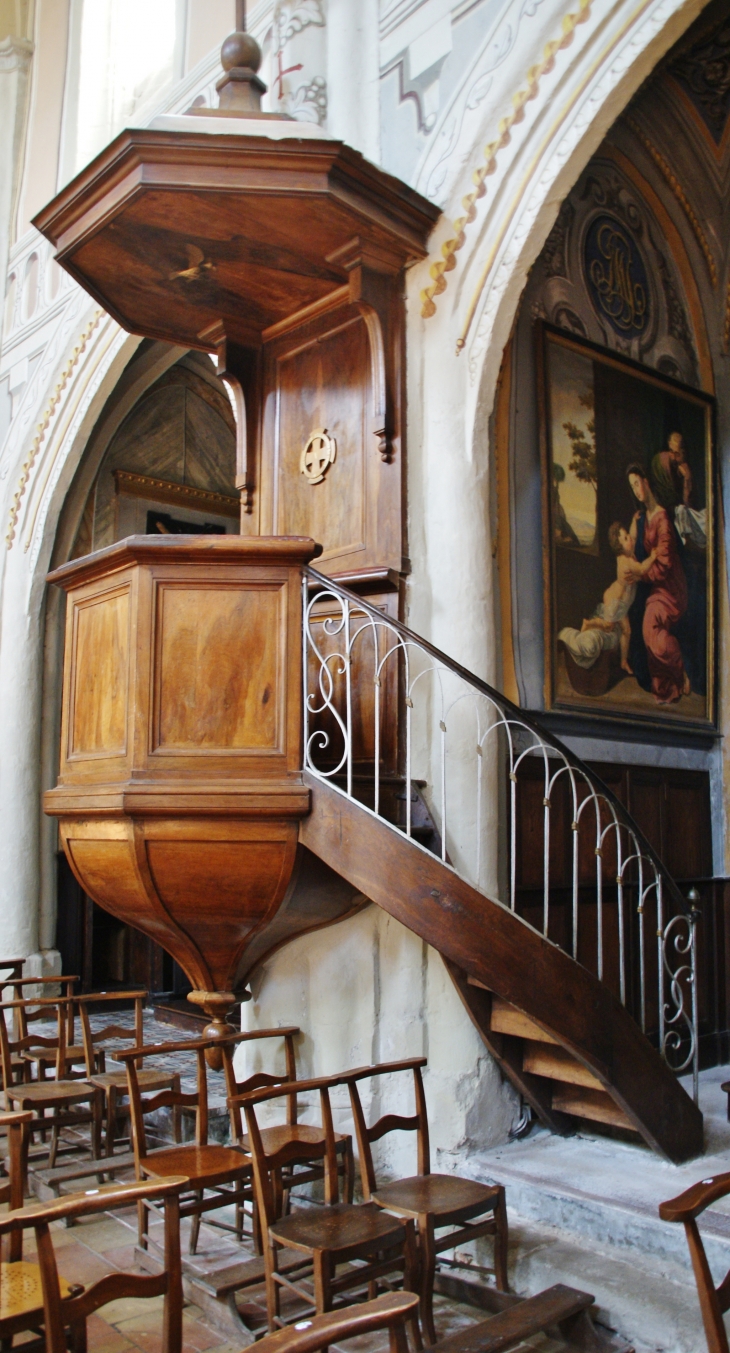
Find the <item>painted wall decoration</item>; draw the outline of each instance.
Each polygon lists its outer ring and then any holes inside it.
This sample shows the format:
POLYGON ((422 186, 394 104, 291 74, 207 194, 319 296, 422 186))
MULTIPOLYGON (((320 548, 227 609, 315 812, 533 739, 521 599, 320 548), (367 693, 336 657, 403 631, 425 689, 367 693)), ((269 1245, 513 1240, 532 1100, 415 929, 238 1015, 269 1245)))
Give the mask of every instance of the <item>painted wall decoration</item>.
POLYGON ((607 321, 618 335, 625 338, 639 337, 647 329, 650 319, 650 292, 647 271, 641 252, 630 230, 616 216, 598 213, 591 221, 585 236, 584 247, 584 266, 587 289, 599 317, 607 321))
POLYGON ((539 325, 544 499, 546 706, 672 725, 714 726, 714 575, 712 398, 608 351, 546 325, 539 325))
POLYGON ((696 347, 689 320, 682 276, 661 225, 622 165, 613 160, 610 146, 604 155, 594 157, 562 207, 552 231, 533 270, 529 291, 533 315, 557 326, 656 369, 669 376, 692 385, 700 384, 696 347))
POLYGON ((722 142, 730 112, 730 20, 724 0, 717 1, 707 7, 699 24, 693 25, 676 59, 669 67, 669 75, 677 82, 706 127, 717 146, 722 142))

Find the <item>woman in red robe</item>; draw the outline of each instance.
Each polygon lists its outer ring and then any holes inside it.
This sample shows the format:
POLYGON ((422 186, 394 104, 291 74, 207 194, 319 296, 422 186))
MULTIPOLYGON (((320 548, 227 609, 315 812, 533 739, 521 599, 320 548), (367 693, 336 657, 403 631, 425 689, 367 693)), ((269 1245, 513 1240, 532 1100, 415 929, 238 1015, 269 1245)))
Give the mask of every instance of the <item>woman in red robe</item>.
MULTIPOLYGON (((657 503, 645 471, 639 465, 631 465, 626 473, 635 498, 642 505, 635 515, 631 530, 635 539, 639 515, 644 515, 643 543, 646 554, 656 550, 656 558, 643 580, 651 585, 643 616, 642 635, 645 643, 653 694, 659 704, 675 703, 683 694, 690 694, 690 681, 685 671, 680 645, 673 630, 687 609, 688 598, 685 574, 679 555, 675 528, 666 510, 657 503)), ((636 582, 642 580, 637 572, 636 582)))

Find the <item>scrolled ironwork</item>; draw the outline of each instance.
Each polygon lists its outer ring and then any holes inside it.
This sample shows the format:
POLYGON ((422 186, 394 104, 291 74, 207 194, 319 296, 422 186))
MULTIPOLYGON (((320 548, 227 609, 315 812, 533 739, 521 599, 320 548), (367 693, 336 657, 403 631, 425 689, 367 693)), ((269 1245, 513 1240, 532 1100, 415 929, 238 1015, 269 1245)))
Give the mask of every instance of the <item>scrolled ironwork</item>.
POLYGON ((418 782, 438 831, 442 863, 516 912, 522 904, 518 882, 519 790, 528 773, 538 786, 542 809, 542 841, 532 844, 531 866, 538 883, 542 927, 524 915, 522 919, 562 946, 613 990, 678 1075, 692 1066, 697 1099, 698 1052, 695 925, 697 917, 625 806, 586 764, 536 720, 398 621, 310 567, 304 577, 304 734, 305 766, 413 837, 412 793, 405 792, 405 822, 394 823, 392 812, 393 784, 418 782), (502 886, 495 891, 494 850, 486 848, 490 833, 496 847, 494 807, 499 798, 489 776, 505 773, 509 851, 502 886), (561 803, 571 830, 569 880, 554 878, 553 847, 561 803), (389 753, 382 740, 386 713, 399 719, 398 765, 386 764, 389 753), (655 914, 657 936, 656 973, 647 936, 655 914), (361 700, 366 684, 372 684, 371 702, 361 700), (561 907, 570 919, 561 934, 561 907), (367 727, 363 709, 373 710, 367 727), (589 916, 595 900, 595 923, 589 916))

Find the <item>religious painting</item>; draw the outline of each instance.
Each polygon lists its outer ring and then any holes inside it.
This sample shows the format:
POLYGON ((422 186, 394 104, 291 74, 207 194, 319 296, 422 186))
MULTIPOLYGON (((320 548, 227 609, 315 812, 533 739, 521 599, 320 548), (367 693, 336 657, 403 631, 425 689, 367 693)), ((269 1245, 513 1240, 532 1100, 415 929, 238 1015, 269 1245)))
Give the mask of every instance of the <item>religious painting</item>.
POLYGON ((715 557, 712 432, 714 403, 711 397, 595 345, 542 324, 539 345, 541 361, 546 644, 546 705, 551 707, 654 723, 711 728, 715 724, 714 597, 715 557))

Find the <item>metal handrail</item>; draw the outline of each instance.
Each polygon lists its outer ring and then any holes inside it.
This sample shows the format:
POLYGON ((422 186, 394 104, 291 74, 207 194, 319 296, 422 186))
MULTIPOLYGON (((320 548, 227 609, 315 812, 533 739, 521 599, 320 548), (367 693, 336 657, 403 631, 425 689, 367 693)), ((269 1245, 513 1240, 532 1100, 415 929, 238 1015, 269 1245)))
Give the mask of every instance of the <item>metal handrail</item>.
MULTIPOLYGON (((391 660, 401 664, 405 705, 405 779, 408 787, 413 777, 413 711, 425 677, 436 677, 443 709, 437 739, 440 745, 440 782, 431 786, 440 806, 433 810, 440 826, 442 860, 447 864, 447 759, 447 719, 466 698, 482 697, 489 717, 476 745, 477 800, 476 887, 480 887, 480 833, 482 768, 485 742, 499 728, 506 736, 509 757, 511 847, 509 881, 511 910, 516 910, 517 773, 527 757, 542 756, 545 776, 543 844, 543 934, 549 939, 550 899, 550 824, 553 792, 563 776, 568 780, 573 812, 572 887, 573 956, 577 961, 579 920, 579 832, 582 817, 593 804, 596 826, 597 969, 603 980, 604 882, 602 849, 612 834, 617 857, 617 903, 621 1000, 626 1005, 625 890, 637 889, 640 1027, 646 1032, 646 962, 645 909, 654 894, 657 918, 657 950, 660 1050, 678 1074, 692 1066, 697 1100, 698 1082, 698 1030, 695 929, 698 913, 687 901, 636 822, 601 778, 533 715, 525 713, 502 694, 399 621, 309 566, 304 571, 304 750, 306 768, 330 782, 344 781, 344 792, 353 798, 353 662, 357 660, 356 644, 365 633, 372 636, 374 698, 373 763, 374 809, 381 817, 380 725, 384 671, 391 660), (310 723, 323 714, 329 715, 342 739, 342 753, 332 766, 323 768, 321 754, 330 749, 330 734, 310 723), (313 618, 328 638, 342 641, 334 651, 322 652, 312 632, 313 618), (312 610, 328 598, 340 609, 336 617, 318 621, 312 610), (444 676, 462 683, 464 691, 444 707, 444 676), (316 690, 310 688, 310 660, 315 662, 316 690), (516 740, 526 735, 533 740, 520 750, 516 740), (431 664, 415 670, 419 653, 431 664), (590 792, 579 800, 580 781, 590 792), (679 1058, 688 1037, 689 1051, 679 1058), (603 823, 602 805, 609 820, 603 823)), ((411 794, 407 789, 405 832, 412 835, 411 794)), ((472 882, 463 867, 450 865, 472 882)))

